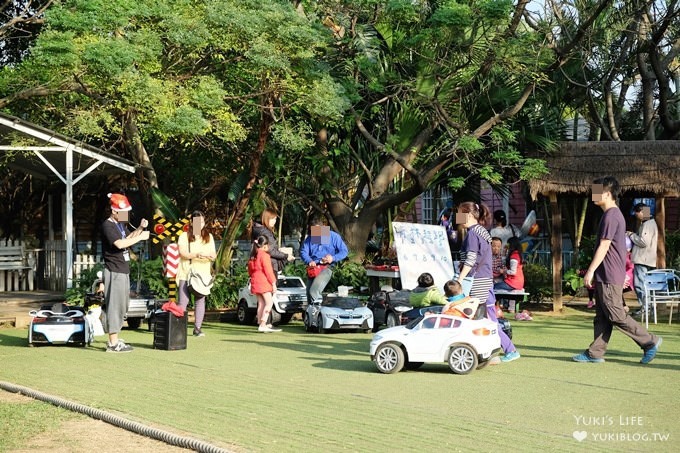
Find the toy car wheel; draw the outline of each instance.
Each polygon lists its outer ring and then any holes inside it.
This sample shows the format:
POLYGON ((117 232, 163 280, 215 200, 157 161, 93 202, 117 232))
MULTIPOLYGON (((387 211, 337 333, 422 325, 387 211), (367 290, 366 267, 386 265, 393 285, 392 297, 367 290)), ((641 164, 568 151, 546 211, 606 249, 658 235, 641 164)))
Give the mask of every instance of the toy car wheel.
POLYGON ((390 374, 397 373, 403 368, 405 359, 404 354, 399 345, 392 343, 385 343, 377 348, 374 358, 374 362, 376 366, 381 373, 390 374))
POLYGON ((468 374, 477 367, 478 363, 477 354, 470 346, 462 344, 454 344, 451 348, 449 353, 448 364, 452 372, 456 374, 468 374))
POLYGON ((419 369, 424 363, 425 362, 406 362, 405 367, 407 370, 412 371, 419 369))
POLYGON ((323 319, 321 315, 319 315, 317 319, 317 329, 318 333, 322 334, 327 333, 327 328, 326 330, 323 326, 323 319))
POLYGON ((128 318, 127 321, 128 327, 131 329, 137 329, 140 327, 142 319, 140 318, 128 318))
POLYGON ((293 314, 291 313, 284 313, 286 314, 281 314, 281 318, 279 322, 279 324, 288 324, 291 320, 293 316, 293 314))
POLYGON ((401 324, 399 318, 397 314, 393 312, 391 312, 387 315, 386 322, 386 326, 389 328, 393 327, 398 326, 401 324))
POLYGON ((243 325, 252 323, 254 317, 250 311, 247 304, 246 300, 241 300, 237 307, 237 313, 236 315, 238 323, 243 325))

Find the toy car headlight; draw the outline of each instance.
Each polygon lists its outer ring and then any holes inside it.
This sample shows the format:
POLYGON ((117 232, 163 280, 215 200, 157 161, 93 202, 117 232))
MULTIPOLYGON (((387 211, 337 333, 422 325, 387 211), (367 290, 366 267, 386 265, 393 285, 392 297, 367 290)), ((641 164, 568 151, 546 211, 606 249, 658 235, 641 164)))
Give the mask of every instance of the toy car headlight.
POLYGON ((405 306, 396 306, 395 308, 394 306, 394 311, 399 312, 397 313, 402 313, 407 311, 411 309, 410 308, 405 306))
POLYGON ((286 303, 288 302, 279 302, 279 305, 281 309, 286 309, 288 304, 286 303))
POLYGON ((326 313, 326 317, 332 319, 338 319, 339 315, 335 313, 326 313))

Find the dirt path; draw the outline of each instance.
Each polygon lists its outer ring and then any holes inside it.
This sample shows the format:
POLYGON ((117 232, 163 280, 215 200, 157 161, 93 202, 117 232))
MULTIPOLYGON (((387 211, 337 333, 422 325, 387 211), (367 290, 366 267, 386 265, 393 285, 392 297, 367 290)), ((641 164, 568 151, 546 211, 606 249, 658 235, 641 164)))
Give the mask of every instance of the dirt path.
MULTIPOLYGON (((172 452, 177 453, 191 451, 148 438, 88 417, 79 417, 79 420, 67 420, 56 429, 35 436, 30 439, 20 448, 8 451, 8 453, 38 452, 43 453, 60 453, 66 451, 74 453, 84 453, 114 451, 118 453, 130 453, 145 452, 158 453, 172 452)), ((0 404, 7 403, 27 403, 35 400, 22 395, 0 391, 0 404)))

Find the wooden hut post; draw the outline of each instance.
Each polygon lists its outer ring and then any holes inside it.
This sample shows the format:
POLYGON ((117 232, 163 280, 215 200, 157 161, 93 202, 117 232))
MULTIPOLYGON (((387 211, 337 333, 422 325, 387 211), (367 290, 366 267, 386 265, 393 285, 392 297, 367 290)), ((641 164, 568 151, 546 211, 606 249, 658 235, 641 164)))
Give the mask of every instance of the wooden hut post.
POLYGON ((559 206, 556 192, 552 191, 548 194, 551 206, 552 228, 551 241, 552 263, 553 289, 553 312, 559 312, 563 309, 562 296, 562 214, 559 206))
POLYGON ((665 203, 665 196, 658 196, 656 199, 656 213, 655 218, 658 228, 657 257, 657 269, 666 269, 666 237, 665 226, 666 222, 665 203))

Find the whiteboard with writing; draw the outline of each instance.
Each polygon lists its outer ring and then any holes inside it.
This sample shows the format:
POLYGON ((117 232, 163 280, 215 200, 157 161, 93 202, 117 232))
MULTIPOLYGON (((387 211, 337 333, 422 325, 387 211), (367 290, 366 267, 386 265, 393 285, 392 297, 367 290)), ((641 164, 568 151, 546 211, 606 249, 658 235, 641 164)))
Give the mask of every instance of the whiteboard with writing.
POLYGON ((417 285, 417 279, 422 273, 427 272, 431 274, 437 287, 443 292, 443 286, 445 282, 453 278, 454 273, 451 252, 444 226, 397 222, 393 222, 394 244, 396 249, 399 266, 402 289, 414 289, 417 285))

